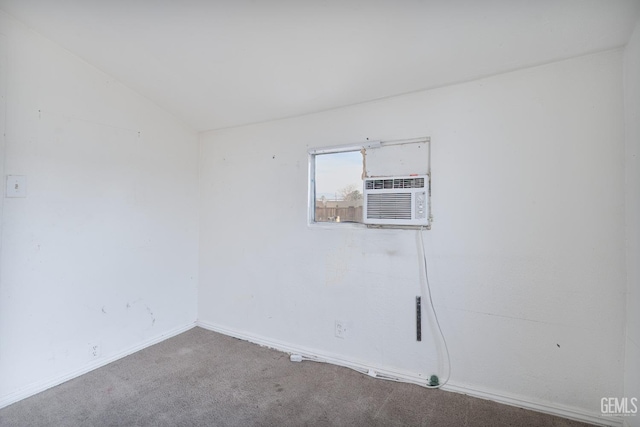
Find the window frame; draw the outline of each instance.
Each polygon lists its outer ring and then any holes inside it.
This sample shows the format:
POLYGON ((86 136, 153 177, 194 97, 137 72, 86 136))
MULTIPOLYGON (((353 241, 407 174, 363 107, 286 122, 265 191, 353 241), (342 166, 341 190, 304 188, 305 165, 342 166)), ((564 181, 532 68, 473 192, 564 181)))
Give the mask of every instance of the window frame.
POLYGON ((308 150, 308 216, 307 221, 309 227, 336 228, 366 228, 367 224, 351 222, 344 223, 328 222, 319 222, 315 221, 316 198, 316 175, 315 160, 317 155, 342 153, 349 152, 359 152, 363 149, 377 148, 381 147, 381 141, 367 141, 364 143, 343 145, 320 148, 315 148, 308 150))
POLYGON ((429 203, 428 207, 429 225, 423 228, 429 230, 433 221, 431 195, 431 137, 427 136, 423 137, 383 141, 376 140, 353 144, 341 145, 318 148, 308 149, 308 206, 307 225, 312 228, 346 228, 359 229, 366 228, 389 229, 420 229, 424 226, 404 225, 375 225, 360 223, 348 222, 344 223, 328 222, 315 222, 315 205, 316 201, 315 184, 315 159, 316 155, 358 151, 372 149, 378 149, 389 146, 406 144, 423 143, 427 143, 427 171, 426 175, 429 177, 428 192, 429 203))

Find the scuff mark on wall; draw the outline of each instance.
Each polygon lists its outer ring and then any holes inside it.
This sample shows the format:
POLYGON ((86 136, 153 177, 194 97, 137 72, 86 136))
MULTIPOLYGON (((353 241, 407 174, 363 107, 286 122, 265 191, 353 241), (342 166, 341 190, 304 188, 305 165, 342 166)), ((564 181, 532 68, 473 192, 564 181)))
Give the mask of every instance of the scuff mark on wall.
POLYGON ((145 306, 148 313, 151 317, 152 321, 152 326, 154 326, 156 320, 152 311, 148 306, 145 306))
POLYGON ((132 307, 135 304, 140 303, 138 302, 142 301, 142 298, 139 298, 133 301, 129 302, 126 303, 126 308, 128 309, 132 307))
POLYGON ((133 301, 129 301, 125 303, 125 309, 129 316, 135 316, 136 321, 145 322, 145 320, 150 318, 152 327, 155 326, 156 317, 152 309, 147 305, 143 303, 143 299, 140 298, 133 301))

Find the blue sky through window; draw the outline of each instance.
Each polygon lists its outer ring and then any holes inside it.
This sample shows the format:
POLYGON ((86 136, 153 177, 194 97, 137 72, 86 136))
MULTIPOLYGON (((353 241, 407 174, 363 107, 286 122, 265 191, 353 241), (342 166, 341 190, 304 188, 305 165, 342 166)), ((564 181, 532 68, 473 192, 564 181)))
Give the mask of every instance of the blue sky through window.
POLYGON ((340 190, 352 184, 357 190, 362 191, 362 170, 363 168, 362 155, 359 150, 351 152, 346 152, 315 155, 316 191, 316 198, 319 199, 325 196, 327 200, 335 200, 336 197, 340 199, 340 190))

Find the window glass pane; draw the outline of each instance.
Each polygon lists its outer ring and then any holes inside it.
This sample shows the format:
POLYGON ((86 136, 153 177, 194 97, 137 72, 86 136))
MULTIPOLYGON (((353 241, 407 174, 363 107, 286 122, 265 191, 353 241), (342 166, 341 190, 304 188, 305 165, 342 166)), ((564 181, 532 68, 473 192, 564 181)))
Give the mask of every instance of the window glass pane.
POLYGON ((362 186, 362 170, 363 166, 362 155, 359 151, 321 154, 315 156, 315 181, 316 185, 315 222, 362 222, 362 207, 363 203, 362 186))

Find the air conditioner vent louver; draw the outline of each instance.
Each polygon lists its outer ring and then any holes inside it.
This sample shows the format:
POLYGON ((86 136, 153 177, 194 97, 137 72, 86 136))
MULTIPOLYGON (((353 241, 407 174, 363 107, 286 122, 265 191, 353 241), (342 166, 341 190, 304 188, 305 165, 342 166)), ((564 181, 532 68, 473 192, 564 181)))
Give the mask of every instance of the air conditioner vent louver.
POLYGON ((385 194, 370 194, 367 200, 367 214, 368 218, 387 219, 400 219, 411 220, 411 193, 401 193, 397 194, 391 193, 385 194))
POLYGON ((428 205, 429 201, 428 190, 425 186, 429 178, 427 175, 413 176, 364 179, 364 189, 363 222, 367 224, 386 225, 415 225, 420 226, 429 225, 428 205))
POLYGON ((366 181, 366 189, 370 190, 373 189, 394 189, 417 188, 424 188, 424 178, 393 178, 389 179, 375 179, 366 181))

